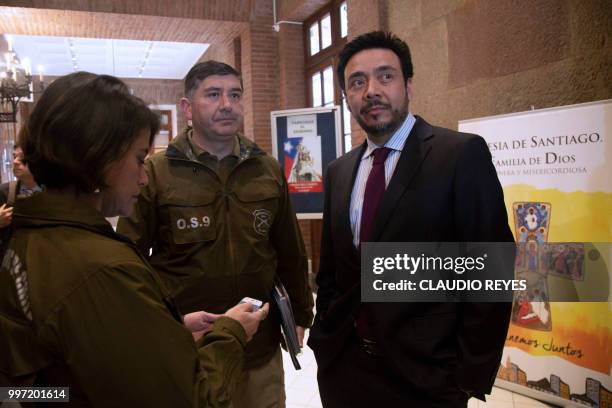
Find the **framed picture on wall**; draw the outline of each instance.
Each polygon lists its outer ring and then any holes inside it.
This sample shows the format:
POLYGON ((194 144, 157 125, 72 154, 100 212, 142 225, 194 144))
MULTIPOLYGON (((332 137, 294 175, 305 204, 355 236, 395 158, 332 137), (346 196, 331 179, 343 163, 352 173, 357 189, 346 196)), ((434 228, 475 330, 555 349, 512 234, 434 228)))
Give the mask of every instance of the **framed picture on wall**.
POLYGON ((279 162, 287 180, 289 193, 298 219, 321 219, 323 210, 323 176, 328 164, 342 154, 342 145, 340 129, 340 106, 329 106, 325 107, 285 110, 271 112, 272 147, 274 156, 279 162))
POLYGON ((160 129, 154 140, 151 153, 155 153, 166 149, 169 143, 177 134, 177 116, 176 105, 151 105, 148 107, 160 116, 160 129))

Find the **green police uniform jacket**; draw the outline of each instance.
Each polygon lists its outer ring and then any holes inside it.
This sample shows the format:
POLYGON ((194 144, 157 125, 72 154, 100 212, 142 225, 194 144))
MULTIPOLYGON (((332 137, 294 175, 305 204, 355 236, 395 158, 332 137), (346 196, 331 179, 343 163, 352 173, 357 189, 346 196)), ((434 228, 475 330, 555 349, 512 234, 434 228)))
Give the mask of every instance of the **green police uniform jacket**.
MULTIPOLYGON (((297 222, 290 200, 286 181, 277 161, 244 137, 238 136, 233 154, 220 162, 213 156, 203 151, 198 154, 187 130, 170 143, 166 151, 155 154, 148 159, 146 165, 149 182, 142 190, 134 212, 131 217, 118 220, 118 231, 134 240, 144 254, 150 254, 149 261, 160 275, 183 313, 201 310, 219 313, 234 305, 246 296, 267 302, 271 300, 274 275, 278 275, 289 293, 297 325, 309 327, 312 320, 312 297, 307 278, 307 258, 297 222)), ((269 360, 277 350, 280 338, 279 316, 276 308, 271 307, 269 316, 260 326, 252 341, 247 345, 245 363, 247 367, 256 366, 269 360)))
POLYGON ((129 240, 114 233, 109 223, 90 205, 55 194, 43 193, 17 201, 14 212, 14 230, 0 268, 0 386, 70 386, 70 406, 131 407, 227 407, 241 370, 246 335, 239 323, 224 316, 216 321, 212 330, 196 343, 182 322, 158 277, 129 240))

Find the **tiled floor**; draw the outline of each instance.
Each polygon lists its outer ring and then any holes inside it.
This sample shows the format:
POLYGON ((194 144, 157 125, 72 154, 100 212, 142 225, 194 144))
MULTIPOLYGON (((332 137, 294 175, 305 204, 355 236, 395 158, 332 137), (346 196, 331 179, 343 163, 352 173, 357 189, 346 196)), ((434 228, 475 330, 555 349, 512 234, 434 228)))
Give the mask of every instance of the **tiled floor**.
MULTIPOLYGON (((316 378, 317 365, 312 350, 306 346, 301 354, 298 358, 303 369, 296 371, 288 354, 283 351, 283 358, 285 373, 285 379, 287 399, 287 408, 317 408, 322 407, 319 396, 316 378)), ((549 405, 531 399, 500 388, 494 387, 492 394, 488 397, 486 403, 473 399, 469 401, 468 408, 524 408, 549 407, 549 405)))
MULTIPOLYGON (((320 408, 322 405, 319 396, 316 377, 317 371, 317 367, 313 352, 307 345, 302 349, 302 353, 298 357, 302 369, 298 371, 294 367, 291 361, 290 355, 283 350, 283 359, 285 374, 285 384, 287 399, 287 408, 320 408)), ((304 339, 305 344, 307 339, 304 339)))

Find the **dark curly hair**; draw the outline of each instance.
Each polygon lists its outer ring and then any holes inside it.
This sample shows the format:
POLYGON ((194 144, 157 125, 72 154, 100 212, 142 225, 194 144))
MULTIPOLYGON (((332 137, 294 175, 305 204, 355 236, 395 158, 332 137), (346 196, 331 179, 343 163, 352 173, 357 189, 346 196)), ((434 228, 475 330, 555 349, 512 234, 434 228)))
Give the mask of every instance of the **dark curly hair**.
POLYGON ((18 143, 22 148, 29 167, 37 183, 42 184, 49 188, 74 187, 78 192, 91 193, 97 189, 106 187, 104 180, 107 171, 111 164, 122 158, 142 131, 147 130, 150 135, 150 145, 159 128, 159 118, 146 105, 141 99, 131 95, 127 86, 119 79, 106 75, 98 75, 86 72, 76 72, 57 79, 46 88, 34 108, 18 143))
POLYGON ((345 84, 345 77, 344 72, 349 60, 357 53, 363 50, 379 48, 380 49, 388 49, 395 53, 399 59, 405 83, 413 77, 413 68, 410 51, 408 45, 402 40, 391 32, 379 31, 374 31, 358 36, 346 44, 340 53, 337 68, 337 77, 342 91, 346 93, 345 84))

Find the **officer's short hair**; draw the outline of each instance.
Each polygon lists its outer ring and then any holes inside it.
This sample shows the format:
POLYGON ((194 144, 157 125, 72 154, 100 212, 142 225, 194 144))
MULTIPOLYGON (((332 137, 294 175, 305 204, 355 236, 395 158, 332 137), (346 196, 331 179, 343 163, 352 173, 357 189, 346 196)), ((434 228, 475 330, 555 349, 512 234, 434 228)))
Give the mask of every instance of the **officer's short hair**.
POLYGON ((150 145, 159 128, 159 118, 146 105, 142 100, 130 94, 128 87, 119 79, 106 75, 98 75, 86 72, 76 72, 57 79, 47 87, 36 104, 27 122, 27 128, 21 135, 22 139, 19 143, 23 150, 31 172, 38 183, 50 188, 75 187, 78 192, 92 193, 97 189, 107 187, 104 182, 105 174, 111 165, 123 157, 143 130, 148 130, 150 145))
POLYGON ((359 36, 347 43, 340 53, 337 69, 337 77, 342 91, 346 93, 345 84, 345 77, 344 72, 349 60, 356 54, 361 51, 368 49, 388 49, 395 53, 399 59, 405 83, 413 77, 413 68, 410 51, 408 45, 402 40, 391 32, 379 31, 374 31, 359 36))
POLYGON ((184 93, 186 97, 190 99, 195 91, 197 90, 203 80, 209 76, 216 75, 235 75, 239 80, 242 89, 244 87, 240 73, 230 65, 220 62, 212 60, 198 63, 192 67, 185 77, 184 84, 184 93))

